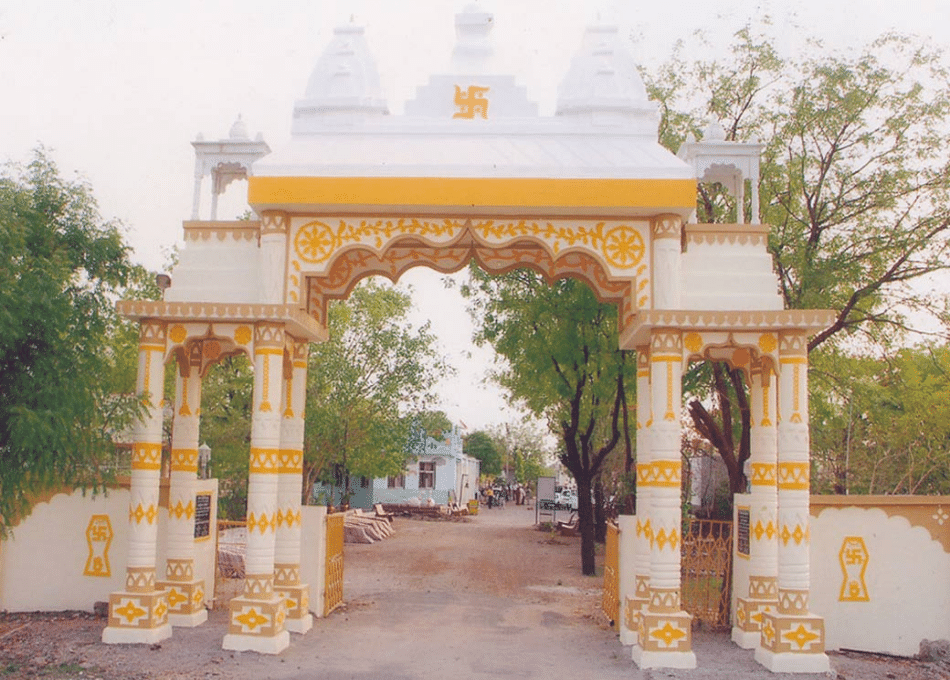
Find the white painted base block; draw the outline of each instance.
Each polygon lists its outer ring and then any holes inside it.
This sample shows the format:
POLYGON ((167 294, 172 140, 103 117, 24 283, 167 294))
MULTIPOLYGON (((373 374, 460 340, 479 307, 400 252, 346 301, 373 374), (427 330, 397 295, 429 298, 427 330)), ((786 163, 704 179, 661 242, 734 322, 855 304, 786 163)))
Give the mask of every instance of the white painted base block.
POLYGON ((825 653, 810 654, 794 653, 775 653, 762 647, 755 649, 754 657, 757 662, 772 672, 777 673, 826 673, 830 671, 830 660, 825 653))
POLYGON ((167 623, 154 628, 132 628, 107 626, 102 632, 102 643, 107 644, 153 644, 172 637, 172 626, 167 623))
POLYGON ((206 622, 208 618, 208 614, 207 610, 203 608, 190 614, 177 614, 169 613, 168 616, 169 623, 174 627, 196 627, 206 622))
POLYGON ((278 654, 288 648, 290 643, 290 634, 285 630, 272 637, 237 634, 226 634, 221 647, 226 650, 237 651, 252 651, 264 654, 278 654))
POLYGON ((298 619, 285 619, 285 629, 290 632, 301 634, 307 633, 313 626, 313 617, 309 614, 308 614, 298 619))
POLYGON ((636 645, 638 640, 638 635, 637 631, 629 629, 623 626, 621 626, 619 638, 622 645, 627 646, 636 645))
POLYGON ((638 644, 632 648, 631 658, 640 669, 660 668, 693 669, 697 666, 696 657, 693 651, 684 652, 668 651, 644 651, 638 644))
POLYGON ((761 633, 757 631, 746 631, 738 627, 732 627, 731 640, 739 647, 743 649, 754 649, 759 646, 761 638, 761 633))

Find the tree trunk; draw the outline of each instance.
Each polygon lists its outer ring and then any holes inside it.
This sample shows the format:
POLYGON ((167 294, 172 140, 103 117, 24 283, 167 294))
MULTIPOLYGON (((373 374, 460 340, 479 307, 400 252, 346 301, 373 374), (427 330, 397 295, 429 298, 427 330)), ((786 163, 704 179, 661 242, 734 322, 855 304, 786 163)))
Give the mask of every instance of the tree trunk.
POLYGON ((595 541, 599 543, 606 542, 607 523, 604 498, 603 485, 599 474, 593 486, 595 533, 595 541))
POLYGON ((577 483, 578 499, 578 517, 581 542, 582 574, 589 576, 594 576, 596 571, 595 554, 595 531, 592 498, 592 486, 590 477, 586 475, 574 476, 577 483))

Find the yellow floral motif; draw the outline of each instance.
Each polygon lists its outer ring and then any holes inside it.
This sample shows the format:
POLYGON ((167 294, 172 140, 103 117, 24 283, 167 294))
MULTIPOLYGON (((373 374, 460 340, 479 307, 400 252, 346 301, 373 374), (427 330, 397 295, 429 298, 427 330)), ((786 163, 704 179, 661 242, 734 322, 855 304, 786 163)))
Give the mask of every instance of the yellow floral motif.
POLYGON ((168 592, 168 600, 170 607, 174 609, 176 607, 180 604, 188 601, 189 598, 183 594, 176 588, 171 588, 168 592))
POLYGON ((297 231, 293 241, 296 254, 303 261, 315 264, 323 263, 344 244, 371 240, 375 248, 382 248, 388 240, 399 235, 412 235, 434 238, 444 238, 453 236, 462 229, 463 223, 458 220, 445 219, 437 221, 421 220, 413 218, 402 218, 395 220, 362 220, 358 223, 351 223, 341 219, 336 229, 324 222, 315 220, 304 225, 297 231))
POLYGON ((674 628, 668 620, 664 627, 656 630, 650 631, 650 636, 655 638, 663 642, 668 647, 672 646, 673 643, 687 636, 686 633, 682 630, 678 628, 674 628))
POLYGON ((179 344, 184 341, 187 336, 187 332, 184 326, 177 324, 171 328, 169 333, 169 337, 174 343, 179 344))
POLYGON ((241 345, 247 345, 251 341, 252 335, 251 329, 247 326, 239 326, 234 333, 234 338, 235 342, 241 345))
POLYGON ((799 649, 804 649, 806 645, 821 637, 820 634, 807 630, 801 623, 796 630, 784 633, 782 637, 790 642, 797 644, 799 649))
POLYGON ((147 615, 147 611, 139 607, 131 600, 128 600, 125 605, 114 610, 116 614, 126 619, 129 624, 132 624, 135 620, 147 615))
POLYGON ((192 603, 196 608, 202 604, 204 596, 204 591, 200 588, 196 588, 192 596, 192 603))
POLYGON ((771 333, 765 333, 760 336, 758 343, 760 350, 765 353, 770 353, 777 349, 778 343, 776 336, 771 333))
POLYGON ((270 621, 268 618, 258 613, 256 609, 252 607, 243 614, 234 618, 234 619, 253 632, 258 626, 262 626, 270 621))
POLYGON ((702 349, 703 343, 701 335, 694 332, 690 332, 685 335, 684 340, 684 346, 689 352, 694 353, 698 352, 702 349))
POLYGON ((603 248, 604 256, 610 264, 618 268, 626 269, 637 265, 642 259, 645 252, 645 245, 642 237, 636 229, 625 225, 621 225, 607 232, 603 248))

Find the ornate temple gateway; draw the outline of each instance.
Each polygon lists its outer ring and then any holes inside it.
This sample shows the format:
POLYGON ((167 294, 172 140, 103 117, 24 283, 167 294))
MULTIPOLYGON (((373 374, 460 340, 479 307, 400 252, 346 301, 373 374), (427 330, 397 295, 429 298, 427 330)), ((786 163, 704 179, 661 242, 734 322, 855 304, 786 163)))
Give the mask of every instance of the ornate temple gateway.
POLYGON ((712 125, 702 141, 686 143, 677 158, 657 142, 658 114, 615 27, 591 27, 561 84, 555 116, 541 117, 513 76, 491 71, 490 15, 473 5, 458 15, 451 73, 432 76, 398 117, 389 114, 362 28, 338 28, 294 108, 291 140, 275 151, 248 136, 239 121, 226 140, 196 142, 196 202, 173 283, 160 302, 121 302, 120 311, 141 323, 138 389, 147 396, 150 416, 135 431, 126 588, 112 594, 104 642, 151 643, 171 635, 171 626, 198 626, 205 617, 193 568, 192 528, 201 381, 208 367, 223 357, 244 352, 255 370, 253 425, 249 456, 248 541, 245 591, 231 602, 225 649, 278 653, 289 644, 289 633, 309 630, 308 585, 300 579, 300 485, 308 343, 325 340, 328 301, 346 297, 359 280, 372 274, 397 278, 413 265, 453 273, 474 260, 489 273, 527 266, 551 278, 576 277, 619 308, 620 347, 638 352, 637 462, 639 515, 636 520, 634 588, 622 594, 621 636, 639 667, 695 667, 690 618, 680 605, 681 374, 688 362, 716 359, 743 369, 750 387, 753 413, 748 597, 741 597, 733 638, 772 671, 826 671, 823 620, 809 612, 809 521, 808 336, 831 323, 827 311, 784 311, 766 244, 768 228, 757 223, 758 145, 725 142, 712 125), (177 364, 166 565, 156 565, 163 369, 169 361, 177 364), (734 224, 692 224, 698 181, 720 181, 742 201, 746 180, 752 187, 748 224, 742 209, 734 224), (260 221, 216 221, 216 198, 232 179, 248 178, 248 202, 260 221), (212 218, 199 220, 202 177, 212 176, 212 218))

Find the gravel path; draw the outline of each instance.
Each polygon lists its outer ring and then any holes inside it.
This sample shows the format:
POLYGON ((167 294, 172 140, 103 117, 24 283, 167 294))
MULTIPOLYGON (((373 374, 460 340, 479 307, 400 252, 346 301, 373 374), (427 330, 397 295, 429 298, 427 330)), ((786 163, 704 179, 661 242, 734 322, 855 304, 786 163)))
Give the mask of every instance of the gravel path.
MULTIPOLYGON (((157 645, 104 645, 99 642, 104 620, 86 614, 0 615, 0 680, 39 677, 116 680, 206 678, 233 678, 237 680, 340 678, 391 680, 441 678, 534 678, 550 680, 687 678, 697 680, 815 678, 828 676, 771 674, 753 661, 752 652, 735 648, 724 634, 696 631, 693 642, 700 668, 692 671, 638 670, 598 611, 601 580, 580 575, 579 538, 553 538, 532 528, 534 512, 511 504, 460 522, 397 519, 395 537, 374 545, 345 545, 345 606, 328 618, 315 621, 314 629, 305 636, 292 635, 291 647, 278 657, 221 650, 227 619, 226 609, 212 610, 207 624, 195 629, 176 629, 172 638, 157 645)), ((852 680, 933 680, 950 677, 947 666, 876 656, 831 654, 837 677, 852 680)))

